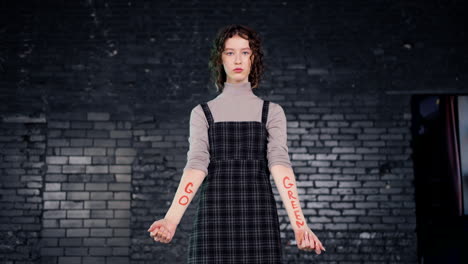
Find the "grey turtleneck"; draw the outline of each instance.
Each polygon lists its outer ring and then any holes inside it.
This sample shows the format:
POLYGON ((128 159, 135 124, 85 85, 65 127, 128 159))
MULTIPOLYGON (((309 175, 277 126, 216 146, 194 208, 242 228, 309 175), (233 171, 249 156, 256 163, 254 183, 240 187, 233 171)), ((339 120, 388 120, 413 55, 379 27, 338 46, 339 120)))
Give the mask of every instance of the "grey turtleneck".
MULTIPOLYGON (((222 121, 261 121, 263 101, 253 93, 250 82, 244 83, 231 83, 225 82, 223 92, 213 99, 207 102, 215 122, 222 121)), ((287 138, 287 121, 284 111, 280 105, 276 103, 270 102, 266 126, 268 131, 267 157, 269 167, 279 164, 292 168, 288 153, 287 138)), ((192 109, 190 119, 190 135, 188 140, 190 145, 187 155, 187 163, 184 170, 189 168, 202 170, 207 174, 207 169, 210 161, 208 131, 209 125, 202 108, 199 104, 192 109)))

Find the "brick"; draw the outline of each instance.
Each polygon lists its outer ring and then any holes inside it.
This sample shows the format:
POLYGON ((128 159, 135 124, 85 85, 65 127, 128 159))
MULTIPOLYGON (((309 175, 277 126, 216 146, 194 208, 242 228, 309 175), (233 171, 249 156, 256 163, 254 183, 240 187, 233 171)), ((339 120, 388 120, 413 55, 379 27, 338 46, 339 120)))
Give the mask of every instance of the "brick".
POLYGON ((65 250, 65 255, 68 256, 87 256, 88 254, 88 250, 90 250, 86 247, 66 247, 65 250))
POLYGON ((84 208, 89 209, 106 209, 106 202, 104 201, 85 201, 84 206, 84 208))
POLYGON ((63 255, 63 248, 53 247, 44 247, 40 249, 40 252, 41 256, 59 256, 63 255))
POLYGON ((62 247, 77 246, 81 246, 81 238, 61 238, 59 242, 60 246, 62 247))
POLYGON ((108 258, 104 257, 90 256, 85 256, 87 257, 83 257, 83 263, 101 264, 114 264, 116 262, 110 262, 112 261, 106 262, 106 259, 108 258))
POLYGON ((115 182, 115 178, 113 174, 90 174, 92 177, 92 182, 107 183, 115 182))
POLYGON ((67 218, 90 218, 90 210, 68 210, 67 213, 67 218))
POLYGON ((86 173, 109 173, 109 169, 107 165, 96 165, 92 166, 86 166, 86 173))
POLYGON ((60 153, 60 154, 65 156, 74 155, 83 155, 83 148, 61 148, 60 153))
POLYGON ((59 209, 59 203, 61 202, 57 201, 45 201, 44 204, 44 209, 59 209))
POLYGON ((108 189, 108 184, 106 183, 86 183, 85 188, 85 190, 90 191, 107 191, 108 189))
POLYGON ((106 238, 83 238, 83 245, 86 246, 94 247, 95 246, 101 246, 105 244, 106 238))
POLYGON ((100 164, 113 164, 115 159, 116 158, 112 155, 110 156, 98 156, 92 157, 92 163, 97 165, 100 164))
POLYGON ((108 208, 111 209, 130 209, 130 202, 128 201, 108 201, 108 208))
POLYGON ((60 208, 63 209, 83 209, 83 202, 81 201, 60 201, 61 205, 60 208))
POLYGON ((109 131, 101 130, 88 130, 87 133, 87 137, 90 138, 108 138, 110 135, 109 131))
POLYGON ((45 191, 60 191, 61 187, 61 183, 46 183, 45 186, 45 191))
POLYGON ((83 227, 83 224, 82 220, 75 220, 63 219, 61 220, 60 221, 60 227, 63 228, 79 228, 83 227))
POLYGON ((49 139, 47 145, 48 143, 48 147, 66 147, 70 146, 70 144, 69 140, 65 139, 49 139))
POLYGON ((134 156, 117 156, 115 157, 116 161, 115 160, 116 164, 121 165, 125 165, 132 164, 134 162, 135 158, 134 156))
POLYGON ((99 148, 96 147, 92 148, 84 148, 84 155, 89 156, 102 156, 106 155, 106 148, 99 148))
POLYGON ((62 166, 54 165, 47 165, 47 173, 51 173, 49 174, 56 173, 61 173, 62 171, 62 166))
POLYGON ((50 157, 46 157, 46 163, 49 164, 67 164, 68 160, 68 157, 66 156, 48 156, 50 157))
POLYGON ((114 122, 94 122, 94 129, 98 129, 98 130, 102 129, 111 130, 116 128, 114 127, 116 127, 114 122))
POLYGON ((113 214, 113 210, 91 210, 91 218, 113 218, 114 212, 113 214))
POLYGON ((44 195, 44 200, 64 200, 65 198, 66 193, 64 192, 52 192, 46 191, 48 192, 44 192, 43 197, 44 195))
POLYGON ((44 247, 56 247, 60 244, 58 243, 59 239, 55 238, 42 238, 41 241, 41 246, 44 247))
POLYGON ((116 141, 113 139, 94 139, 94 146, 97 147, 116 147, 116 141))
POLYGON ((93 126, 93 122, 83 121, 73 121, 70 123, 70 127, 73 129, 91 129, 93 126))
POLYGON ((114 192, 114 199, 117 200, 130 200, 131 198, 131 193, 129 192, 114 192))
POLYGON ((131 130, 113 130, 111 131, 110 132, 110 137, 113 138, 131 138, 133 135, 131 130))
POLYGON ((65 237, 65 230, 61 229, 53 228, 48 228, 46 229, 42 229, 41 231, 41 235, 44 237, 65 237))
POLYGON ((109 190, 116 191, 131 191, 131 185, 128 183, 110 183, 109 186, 109 190))
POLYGON ((110 246, 130 246, 130 240, 127 238, 108 238, 107 240, 107 244, 110 246))
POLYGON ((115 155, 118 156, 136 156, 137 153, 135 149, 131 148, 117 148, 116 151, 115 155))
MULTIPOLYGON (((81 257, 77 257, 61 256, 63 257, 58 257, 58 264, 81 264, 81 257)), ((50 260, 49 263, 51 263, 50 260)))
POLYGON ((128 210, 114 210, 114 217, 115 219, 122 218, 130 218, 131 216, 130 211, 128 210))
POLYGON ((76 173, 85 173, 85 167, 87 166, 81 165, 64 165, 62 168, 62 172, 67 174, 76 173))
POLYGON ((90 193, 88 192, 68 192, 67 195, 67 199, 70 200, 89 200, 90 198, 90 193))
POLYGON ((116 181, 119 182, 124 182, 128 183, 131 182, 132 179, 132 175, 130 174, 116 174, 115 177, 116 177, 116 181))
POLYGON ((106 227, 106 220, 104 219, 88 219, 84 220, 84 226, 87 227, 94 227, 92 228, 99 227, 106 227))
POLYGON ((84 183, 62 183, 62 190, 67 191, 79 190, 83 190, 84 188, 84 183))
POLYGON ((127 247, 113 247, 112 250, 112 255, 117 256, 127 256, 129 253, 129 248, 127 247))
POLYGON ((92 139, 82 138, 77 139, 75 138, 70 140, 70 146, 75 147, 86 147, 93 146, 93 141, 92 139))
POLYGON ((108 223, 109 227, 120 227, 120 228, 124 227, 128 227, 130 226, 130 222, 129 219, 111 219, 107 221, 109 222, 108 223))
POLYGON ((107 228, 91 228, 90 236, 93 237, 112 237, 112 233, 113 229, 107 228))
POLYGON ((54 128, 65 129, 70 128, 70 122, 66 121, 48 121, 47 125, 49 129, 50 128, 54 128))
POLYGON ((131 233, 130 229, 128 228, 115 228, 114 231, 114 237, 130 237, 131 233))
POLYGON ((91 192, 90 195, 91 195, 90 198, 92 200, 111 200, 113 197, 113 193, 111 192, 91 192))
POLYGON ((105 112, 88 112, 87 119, 87 120, 92 121, 108 121, 110 118, 110 114, 105 112))
POLYGON ((109 171, 112 173, 120 173, 118 174, 127 173, 131 173, 132 171, 132 170, 131 166, 119 165, 113 165, 109 166, 109 171))
POLYGON ((43 218, 42 221, 42 227, 44 228, 43 230, 47 229, 48 228, 57 228, 59 227, 59 223, 58 221, 60 220, 56 219, 47 219, 43 218))
POLYGON ((91 157, 75 156, 70 156, 69 159, 69 163, 72 164, 91 164, 91 157))
POLYGON ((90 234, 90 230, 86 228, 71 228, 73 229, 66 229, 67 237, 88 237, 90 234))

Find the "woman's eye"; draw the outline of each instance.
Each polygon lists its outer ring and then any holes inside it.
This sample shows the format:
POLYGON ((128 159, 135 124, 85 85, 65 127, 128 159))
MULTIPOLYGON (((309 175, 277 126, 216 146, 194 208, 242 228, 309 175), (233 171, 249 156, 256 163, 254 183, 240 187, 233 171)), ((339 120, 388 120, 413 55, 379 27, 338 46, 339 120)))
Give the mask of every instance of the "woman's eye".
MULTIPOLYGON (((227 52, 226 55, 229 55, 233 53, 234 52, 227 52)), ((242 52, 245 54, 249 54, 249 52, 242 52)))

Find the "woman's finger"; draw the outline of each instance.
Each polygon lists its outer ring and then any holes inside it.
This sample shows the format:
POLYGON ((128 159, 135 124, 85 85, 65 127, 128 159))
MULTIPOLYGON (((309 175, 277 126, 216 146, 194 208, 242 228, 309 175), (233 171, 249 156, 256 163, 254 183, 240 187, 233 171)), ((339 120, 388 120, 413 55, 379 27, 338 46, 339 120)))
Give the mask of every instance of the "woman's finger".
POLYGON ((310 239, 310 234, 308 233, 306 233, 305 237, 306 243, 306 247, 307 251, 311 251, 312 247, 310 239))
POLYGON ((322 243, 319 241, 319 246, 322 250, 326 251, 322 243))
POLYGON ((164 243, 167 243, 168 239, 169 239, 168 234, 167 230, 166 232, 165 230, 163 233, 163 239, 164 243))
POLYGON ((163 237, 163 234, 161 230, 162 229, 160 229, 157 234, 158 237, 161 241, 163 237))
POLYGON ((315 247, 316 249, 316 237, 311 234, 309 234, 309 238, 311 245, 311 246, 312 251, 315 247))
POLYGON ((316 246, 316 241, 313 235, 314 234, 309 233, 308 237, 310 242, 310 250, 308 251, 313 251, 316 246))
POLYGON ((304 232, 303 235, 303 243, 302 244, 304 248, 304 250, 307 250, 307 245, 306 232, 304 232))
POLYGON ((150 232, 155 230, 155 229, 159 227, 158 224, 157 220, 156 222, 155 222, 150 226, 149 230, 150 232))
POLYGON ((152 233, 154 234, 154 237, 156 237, 158 233, 159 229, 160 228, 155 228, 152 233))
POLYGON ((171 240, 170 236, 168 235, 167 234, 165 243, 169 243, 171 240))
POLYGON ((159 230, 159 228, 158 228, 153 231, 154 233, 154 237, 157 238, 158 238, 159 230))
POLYGON ((317 254, 320 254, 321 252, 321 248, 319 246, 318 241, 314 239, 314 244, 315 246, 314 247, 317 254))
POLYGON ((160 230, 162 235, 164 235, 165 231, 166 230, 164 226, 161 226, 160 230))
POLYGON ((296 234, 296 239, 297 245, 299 249, 302 249, 301 242, 302 244, 302 240, 301 236, 296 234))

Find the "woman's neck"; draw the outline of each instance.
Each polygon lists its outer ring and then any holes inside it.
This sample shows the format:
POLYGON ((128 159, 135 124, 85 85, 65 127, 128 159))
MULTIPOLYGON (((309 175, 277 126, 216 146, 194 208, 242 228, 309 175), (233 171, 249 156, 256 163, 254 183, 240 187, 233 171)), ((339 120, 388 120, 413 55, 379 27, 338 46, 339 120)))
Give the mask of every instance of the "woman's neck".
POLYGON ((224 82, 224 87, 222 93, 223 94, 229 96, 243 96, 254 95, 251 87, 251 83, 250 82, 238 83, 234 83, 224 82))

